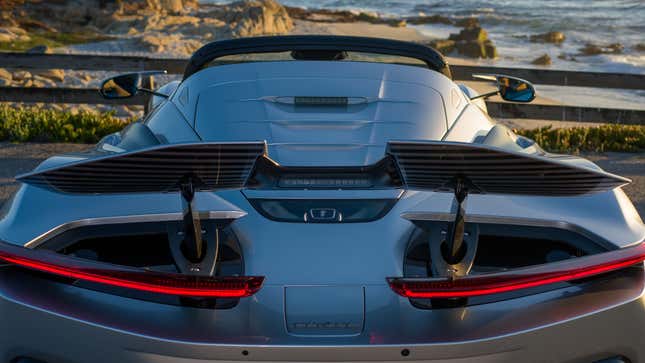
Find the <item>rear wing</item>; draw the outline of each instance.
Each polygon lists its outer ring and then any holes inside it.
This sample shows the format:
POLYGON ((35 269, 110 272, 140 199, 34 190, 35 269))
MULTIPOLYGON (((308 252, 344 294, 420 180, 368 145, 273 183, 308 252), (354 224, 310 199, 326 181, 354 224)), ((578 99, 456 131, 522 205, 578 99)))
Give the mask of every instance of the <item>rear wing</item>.
MULTIPOLYGON (((314 55, 349 52, 360 52, 407 57, 423 61, 429 69, 439 72, 451 79, 450 68, 442 55, 434 49, 427 46, 415 43, 386 39, 350 36, 297 35, 295 36, 278 36, 245 38, 217 41, 207 44, 195 52, 189 61, 184 73, 183 79, 186 79, 203 68, 212 61, 226 56, 259 53, 290 52, 302 52, 314 55)), ((315 56, 306 58, 315 60, 315 56)))
POLYGON ((16 177, 19 181, 48 188, 67 193, 131 193, 154 192, 177 192, 182 190, 182 184, 190 183, 194 191, 208 191, 243 188, 258 158, 266 153, 266 144, 262 142, 245 142, 241 143, 199 143, 162 145, 129 152, 111 154, 106 156, 90 158, 56 167, 33 171, 16 177))
POLYGON ((478 242, 476 225, 468 229, 465 222, 466 215, 465 204, 469 193, 490 194, 525 195, 550 197, 583 195, 611 190, 629 183, 629 179, 608 173, 600 169, 574 164, 565 161, 564 157, 527 154, 479 144, 452 142, 420 141, 393 141, 388 143, 387 153, 395 159, 405 186, 412 189, 455 193, 452 209, 454 218, 441 238, 429 238, 429 247, 434 273, 439 276, 451 278, 468 275, 473 263, 478 242))
POLYGON ((454 142, 414 141, 390 141, 387 147, 387 153, 394 157, 406 186, 413 189, 437 191, 454 191, 457 182, 461 180, 470 193, 553 196, 570 196, 607 191, 631 183, 629 179, 597 169, 567 162, 561 157, 550 157, 511 151, 486 145, 454 142))
POLYGON ((101 193, 180 192, 183 208, 183 228, 169 235, 171 251, 177 265, 182 272, 200 275, 212 275, 216 268, 219 245, 219 229, 232 221, 235 217, 218 221, 215 225, 211 223, 203 228, 200 214, 195 203, 195 192, 244 188, 258 159, 266 153, 266 142, 244 142, 240 143, 207 143, 171 144, 86 159, 52 168, 46 168, 18 176, 20 181, 66 193, 86 194, 101 193), (212 243, 206 243, 209 238, 212 243))

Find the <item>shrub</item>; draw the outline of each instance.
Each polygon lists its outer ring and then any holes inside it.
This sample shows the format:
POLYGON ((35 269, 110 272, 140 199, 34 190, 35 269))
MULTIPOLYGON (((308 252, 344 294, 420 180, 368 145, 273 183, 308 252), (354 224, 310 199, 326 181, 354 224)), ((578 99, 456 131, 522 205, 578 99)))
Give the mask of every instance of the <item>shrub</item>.
POLYGON ((122 129, 133 120, 125 120, 115 117, 113 112, 99 113, 81 111, 75 114, 68 112, 36 107, 16 107, 5 104, 0 104, 0 140, 4 141, 21 142, 33 141, 38 142, 59 142, 94 143, 104 136, 122 129))
POLYGON ((0 42, 0 51, 10 51, 15 52, 28 50, 36 46, 44 45, 51 48, 55 48, 70 45, 101 41, 113 39, 114 38, 101 34, 87 31, 74 33, 62 33, 50 31, 41 31, 37 32, 29 33, 29 40, 14 41, 8 42, 0 42))
POLYGON ((551 152, 563 152, 574 153, 586 151, 603 152, 611 151, 620 152, 639 152, 645 150, 645 126, 637 125, 603 125, 596 127, 553 128, 550 126, 528 130, 515 130, 520 135, 525 136, 534 140, 544 149, 551 152))
MULTIPOLYGON (((0 141, 25 142, 31 141, 38 142, 54 142, 95 143, 105 135, 119 131, 132 121, 115 117, 113 112, 90 112, 82 111, 75 114, 65 111, 52 110, 34 106, 30 107, 17 107, 5 104, 0 104, 0 141)), ((640 152, 645 150, 645 126, 635 125, 604 125, 595 127, 553 128, 549 126, 530 130, 515 130, 517 134, 533 139, 547 151, 554 152, 574 153, 587 151, 602 152, 612 151, 621 152, 640 152)))

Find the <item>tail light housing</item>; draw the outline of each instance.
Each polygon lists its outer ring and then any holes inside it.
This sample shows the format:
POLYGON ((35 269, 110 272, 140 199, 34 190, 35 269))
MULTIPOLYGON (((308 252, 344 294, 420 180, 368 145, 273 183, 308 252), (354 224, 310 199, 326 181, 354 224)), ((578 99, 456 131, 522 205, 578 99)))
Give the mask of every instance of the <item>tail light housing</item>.
POLYGON ((630 267, 645 261, 645 243, 641 243, 635 246, 597 254, 546 264, 509 270, 504 272, 487 274, 471 275, 455 279, 439 278, 388 278, 387 280, 392 290, 402 296, 414 299, 439 299, 464 298, 503 293, 564 282, 574 281, 630 267))
POLYGON ((174 273, 161 273, 81 259, 58 254, 50 251, 28 249, 0 241, 0 262, 68 279, 79 280, 110 286, 124 288, 144 292, 192 298, 241 298, 253 295, 261 289, 265 277, 257 276, 199 276, 174 273))

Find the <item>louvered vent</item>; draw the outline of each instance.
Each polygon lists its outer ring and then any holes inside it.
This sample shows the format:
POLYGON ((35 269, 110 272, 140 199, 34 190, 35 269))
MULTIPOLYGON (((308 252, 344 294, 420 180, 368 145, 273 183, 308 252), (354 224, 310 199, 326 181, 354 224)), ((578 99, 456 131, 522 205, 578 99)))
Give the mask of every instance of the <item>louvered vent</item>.
POLYGON ((558 196, 578 195, 606 191, 627 184, 630 180, 604 171, 575 165, 548 157, 525 154, 483 145, 451 142, 417 142, 395 141, 388 143, 388 153, 394 157, 399 167, 405 183, 411 189, 442 191, 453 191, 455 178, 462 177, 470 183, 469 192, 476 193, 558 196))
POLYGON ((196 188, 201 191, 243 188, 258 158, 265 154, 266 146, 264 142, 247 142, 245 143, 219 143, 173 144, 84 160, 49 169, 41 170, 16 177, 23 182, 48 187, 67 193, 116 193, 161 192, 177 191, 181 181, 190 177, 196 188))

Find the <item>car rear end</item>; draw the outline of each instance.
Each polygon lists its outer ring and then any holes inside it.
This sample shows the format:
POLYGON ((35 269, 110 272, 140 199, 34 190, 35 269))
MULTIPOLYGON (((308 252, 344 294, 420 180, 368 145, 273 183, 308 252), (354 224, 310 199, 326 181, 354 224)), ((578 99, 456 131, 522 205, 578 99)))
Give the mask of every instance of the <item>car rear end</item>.
MULTIPOLYGON (((140 159, 139 149, 97 158, 109 168, 101 169, 92 156, 53 158, 31 174, 0 217, 0 360, 14 363, 279 361, 298 362, 634 362, 645 361, 644 251, 645 226, 621 189, 605 189, 593 195, 541 195, 476 194, 469 197, 465 236, 478 242, 469 275, 457 280, 432 280, 437 262, 432 260, 431 241, 443 242, 454 220, 452 194, 409 187, 403 165, 385 151, 391 139, 439 140, 450 135, 457 141, 474 141, 489 132, 491 121, 466 100, 443 63, 425 59, 435 70, 392 64, 307 60, 219 66, 202 70, 204 59, 161 106, 138 128, 150 135, 162 135, 169 144, 142 149, 153 159, 140 159), (175 184, 156 190, 160 183, 176 176, 197 176, 195 199, 202 234, 208 246, 217 241, 216 264, 208 274, 187 263, 178 245, 194 222, 175 184), (203 155, 216 156, 220 142, 254 142, 266 140, 266 149, 251 167, 238 165, 237 148, 225 159, 201 166, 187 150, 160 157, 163 148, 204 145, 203 155), (452 292, 456 281, 466 281, 458 296, 443 297, 437 292, 452 292), (505 288, 491 291, 491 286, 502 278, 505 288)), ((296 43, 321 40, 294 38, 279 46, 286 52, 296 43)), ((337 52, 337 44, 324 38, 319 45, 337 52)), ((297 45, 300 51, 312 50, 309 43, 297 45)), ((401 52, 389 44, 386 55, 401 52)), ((371 43, 361 51, 378 49, 371 43)), ((509 182, 493 174, 499 183, 509 182)))
MULTIPOLYGON (((410 299, 396 294, 385 280, 386 276, 420 277, 428 274, 427 231, 401 216, 419 204, 440 206, 450 199, 439 193, 407 192, 384 193, 366 190, 349 192, 320 191, 308 197, 297 191, 284 194, 231 191, 218 194, 249 213, 223 230, 220 274, 265 276, 264 284, 253 296, 236 299, 197 299, 102 286, 9 264, 1 266, 0 305, 3 332, 0 343, 3 361, 24 357, 44 362, 129 361, 163 362, 246 361, 530 361, 593 362, 619 355, 634 363, 643 359, 643 272, 642 263, 582 280, 457 301, 449 299, 410 299), (393 203, 385 215, 354 223, 281 221, 264 214, 253 205, 267 198, 279 205, 287 203, 292 209, 316 201, 342 213, 342 199, 371 208, 373 200, 389 200, 393 203)), ((480 218, 474 220, 479 227, 480 244, 473 271, 488 273, 552 263, 619 250, 616 245, 583 228, 546 221, 511 219, 480 218)), ((175 221, 115 223, 97 218, 42 237, 34 249, 52 249, 58 254, 157 271, 172 270, 167 231, 175 221), (127 262, 121 252, 128 250, 127 262)), ((504 208, 503 198, 491 196, 472 200, 474 212, 485 208, 495 199, 504 208)), ((438 230, 446 227, 445 220, 435 215, 433 223, 438 230)), ((133 201, 150 204, 154 197, 150 196, 133 201)))

